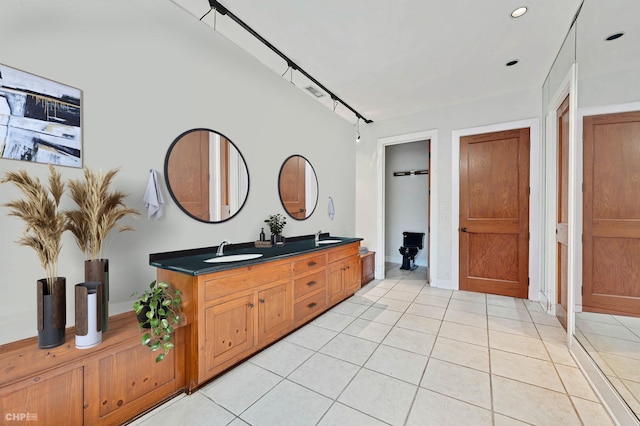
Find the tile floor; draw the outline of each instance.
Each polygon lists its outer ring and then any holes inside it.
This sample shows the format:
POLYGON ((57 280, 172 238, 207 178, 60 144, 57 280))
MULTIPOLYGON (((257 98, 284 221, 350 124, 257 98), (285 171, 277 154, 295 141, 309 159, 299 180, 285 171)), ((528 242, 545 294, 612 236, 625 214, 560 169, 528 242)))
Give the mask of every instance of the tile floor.
POLYGON ((640 318, 587 312, 576 313, 576 338, 582 345, 637 416, 640 420, 640 318))
POLYGON ((374 280, 356 294, 290 335, 221 376, 192 395, 181 395, 133 422, 138 426, 173 424, 196 425, 398 425, 609 425, 613 423, 571 357, 566 347, 566 335, 555 317, 546 315, 538 304, 519 299, 429 287, 419 270, 412 274, 402 272, 384 280, 374 280))

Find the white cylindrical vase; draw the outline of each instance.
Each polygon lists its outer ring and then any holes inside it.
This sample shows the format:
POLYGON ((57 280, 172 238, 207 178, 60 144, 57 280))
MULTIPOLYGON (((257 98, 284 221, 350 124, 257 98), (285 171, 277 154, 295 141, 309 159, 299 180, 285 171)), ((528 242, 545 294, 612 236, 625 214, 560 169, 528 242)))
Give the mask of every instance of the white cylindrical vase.
POLYGON ((75 307, 76 325, 76 348, 81 349, 86 349, 94 347, 102 342, 102 310, 103 284, 100 282, 86 282, 75 285, 76 293, 75 307))

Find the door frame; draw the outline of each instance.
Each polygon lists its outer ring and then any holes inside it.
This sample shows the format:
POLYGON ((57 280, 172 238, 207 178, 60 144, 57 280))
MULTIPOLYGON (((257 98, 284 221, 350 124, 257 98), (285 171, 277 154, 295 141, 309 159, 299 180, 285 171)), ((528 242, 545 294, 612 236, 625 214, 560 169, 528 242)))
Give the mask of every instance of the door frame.
POLYGON ((541 171, 540 138, 540 120, 536 118, 527 119, 484 126, 456 130, 452 131, 452 160, 451 169, 452 189, 450 230, 451 240, 451 288, 459 291, 459 237, 460 185, 460 137, 523 128, 530 128, 530 192, 529 227, 531 231, 529 245, 529 272, 530 282, 528 294, 529 299, 536 300, 540 285, 541 258, 540 253, 541 233, 534 230, 540 230, 540 221, 541 215, 539 209, 532 208, 532 206, 540 206, 541 171))
POLYGON ((581 189, 582 175, 581 144, 577 143, 579 133, 576 125, 578 121, 577 102, 577 64, 573 63, 554 94, 547 103, 545 150, 545 185, 544 242, 544 269, 543 276, 548 284, 540 294, 540 299, 545 299, 547 312, 555 316, 558 297, 557 290, 558 266, 556 232, 557 216, 557 151, 558 147, 557 132, 557 110, 568 95, 569 97, 569 142, 568 234, 567 323, 567 341, 569 345, 574 329, 575 295, 580 292, 581 285, 582 251, 582 193, 581 189))
MULTIPOLYGON (((429 130, 381 138, 377 139, 377 156, 378 160, 377 175, 377 226, 375 279, 385 279, 385 260, 386 256, 385 249, 385 179, 386 163, 385 150, 386 146, 430 140, 430 151, 432 158, 438 159, 438 129, 429 130)), ((429 214, 429 246, 428 260, 429 274, 431 278, 431 287, 443 287, 437 277, 437 250, 434 250, 437 233, 437 228, 434 223, 434 214, 429 214)), ((432 206, 436 205, 438 198, 438 178, 437 161, 430 161, 431 170, 429 170, 430 190, 429 210, 432 211, 432 206)))

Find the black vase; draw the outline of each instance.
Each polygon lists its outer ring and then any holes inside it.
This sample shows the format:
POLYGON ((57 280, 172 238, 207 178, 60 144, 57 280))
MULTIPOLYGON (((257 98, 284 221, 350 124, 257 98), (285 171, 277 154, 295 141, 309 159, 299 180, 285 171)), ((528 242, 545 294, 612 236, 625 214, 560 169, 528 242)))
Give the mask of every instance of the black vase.
POLYGON ((41 349, 47 349, 56 347, 64 344, 65 340, 66 316, 66 277, 56 277, 51 289, 47 284, 46 278, 37 280, 37 317, 38 339, 38 347, 41 349))
POLYGON ((150 309, 147 304, 144 304, 142 309, 140 313, 137 314, 137 318, 139 323, 142 328, 146 328, 147 329, 151 328, 151 325, 147 322, 148 318, 146 317, 147 311, 148 313, 150 309))
POLYGON ((98 259, 94 260, 85 260, 85 282, 102 282, 102 332, 105 333, 108 329, 108 324, 109 312, 108 308, 109 300, 109 259, 98 259))

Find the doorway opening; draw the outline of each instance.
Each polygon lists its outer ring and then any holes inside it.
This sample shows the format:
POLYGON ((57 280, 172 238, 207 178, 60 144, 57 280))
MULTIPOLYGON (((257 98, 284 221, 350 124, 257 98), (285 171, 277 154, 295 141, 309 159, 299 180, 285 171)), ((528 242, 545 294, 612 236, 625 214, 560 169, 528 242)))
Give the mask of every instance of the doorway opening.
POLYGON ((385 263, 393 263, 396 272, 390 271, 390 275, 406 272, 414 276, 416 271, 399 271, 403 259, 400 253, 404 232, 424 232, 424 244, 415 259, 417 266, 424 271, 424 276, 419 279, 426 279, 432 286, 436 272, 436 251, 431 249, 435 238, 435 231, 430 213, 431 206, 437 202, 437 170, 430 161, 430 157, 436 158, 437 142, 437 131, 433 130, 379 139, 377 152, 379 160, 378 171, 377 200, 377 246, 375 279, 382 279, 386 277, 385 263), (414 209, 413 218, 396 213, 414 209), (413 156, 422 157, 423 163, 412 163, 413 156), (420 154, 407 156, 407 152, 416 152, 420 154), (418 227, 422 230, 408 228, 418 227), (393 177, 393 172, 399 173, 393 177))

